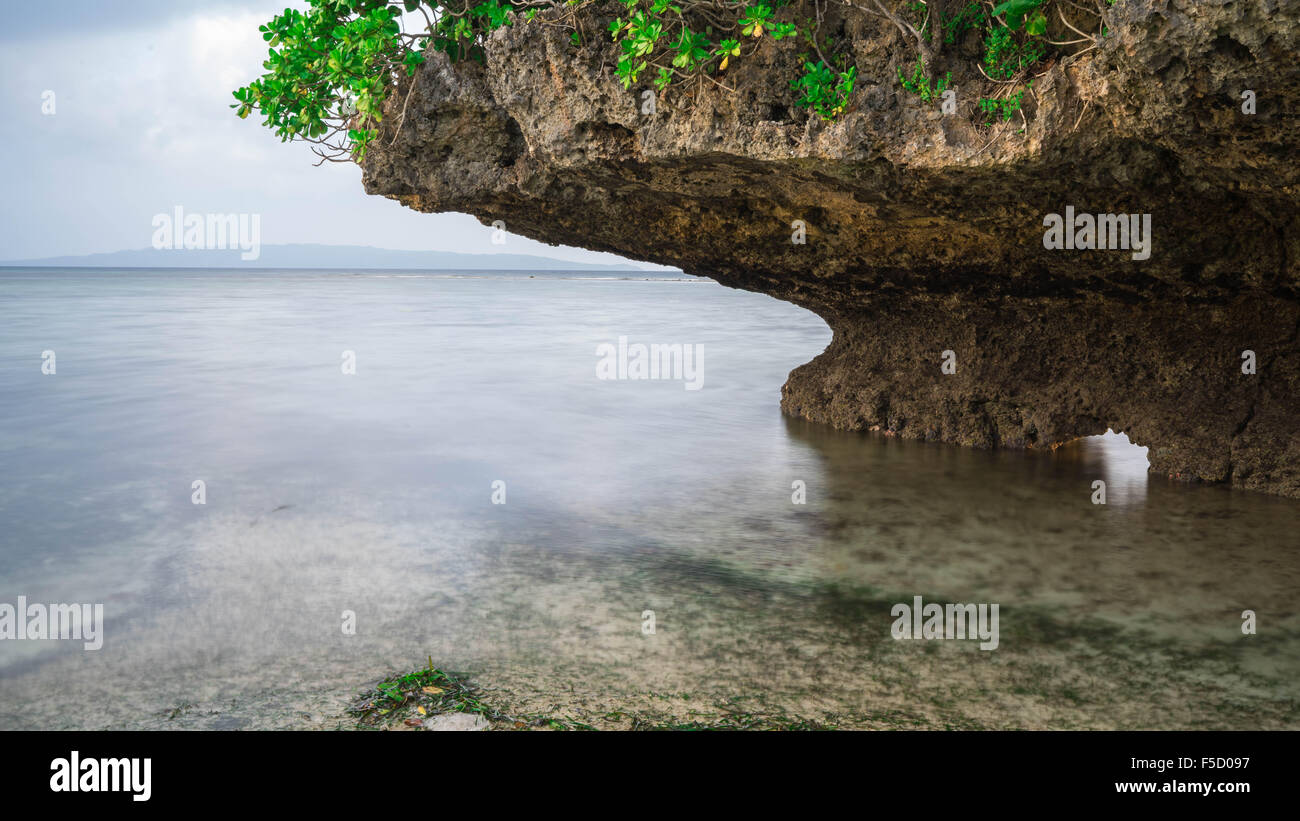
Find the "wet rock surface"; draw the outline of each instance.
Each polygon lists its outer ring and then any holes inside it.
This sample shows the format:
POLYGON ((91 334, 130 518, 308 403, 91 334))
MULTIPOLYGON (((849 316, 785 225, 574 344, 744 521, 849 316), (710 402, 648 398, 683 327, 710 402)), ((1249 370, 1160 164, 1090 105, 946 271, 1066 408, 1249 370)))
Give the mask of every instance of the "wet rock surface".
POLYGON ((617 54, 602 32, 618 4, 583 7, 575 13, 591 37, 575 48, 563 28, 545 25, 555 10, 498 31, 488 43, 486 64, 451 64, 436 54, 391 97, 382 133, 363 163, 365 188, 419 210, 465 212, 524 236, 667 264, 807 307, 831 325, 835 339, 821 356, 792 372, 781 399, 786 413, 840 427, 984 447, 1048 447, 1111 428, 1150 448, 1151 468, 1162 473, 1300 497, 1300 180, 1295 126, 1300 112, 1299 3, 1292 1, 1122 0, 1107 11, 1109 35, 1085 53, 1044 62, 1017 118, 989 128, 971 112, 987 82, 977 73, 978 43, 957 44, 936 57, 935 73, 951 71, 959 110, 949 115, 900 88, 895 69, 915 62, 915 47, 888 21, 836 3, 825 9, 824 32, 847 43, 860 77, 848 112, 827 124, 796 107, 789 80, 798 74, 798 44, 769 42, 718 79, 660 94, 653 114, 642 114, 644 86, 624 90, 613 74, 617 54), (1069 207, 1080 213, 1151 215, 1150 253, 1044 248, 1044 218, 1069 207), (806 224, 806 244, 791 242, 795 220, 806 224), (1255 114, 1241 109, 1246 90, 1256 95, 1255 114), (1256 373, 1243 373, 1244 351, 1253 351, 1256 373), (941 370, 947 350, 956 372, 941 370))
POLYGON ((485 730, 490 728, 490 722, 481 715, 466 713, 450 713, 432 717, 424 720, 422 725, 424 730, 433 731, 447 731, 456 732, 485 730))

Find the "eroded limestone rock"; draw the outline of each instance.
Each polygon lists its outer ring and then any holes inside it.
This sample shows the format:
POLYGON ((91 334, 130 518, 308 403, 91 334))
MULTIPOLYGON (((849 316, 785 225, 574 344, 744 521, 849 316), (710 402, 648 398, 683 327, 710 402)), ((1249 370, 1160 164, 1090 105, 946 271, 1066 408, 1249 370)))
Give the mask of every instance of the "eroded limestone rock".
MULTIPOLYGON (((434 57, 391 98, 383 132, 363 164, 365 188, 420 210, 465 212, 524 236, 663 263, 805 306, 827 320, 835 336, 825 353, 792 373, 781 398, 785 412, 841 427, 987 447, 1045 447, 1112 428, 1149 447, 1153 471, 1300 497, 1300 177, 1295 126, 1300 105, 1298 0, 1122 0, 1110 10, 1109 35, 1091 52, 1047 63, 1013 123, 988 130, 967 113, 986 82, 977 73, 978 41, 947 48, 934 69, 953 72, 960 112, 947 116, 899 87, 895 67, 913 64, 916 49, 888 21, 833 3, 826 6, 826 32, 849 42, 860 79, 848 112, 829 125, 796 108, 789 80, 798 74, 798 44, 769 42, 714 83, 663 94, 652 117, 640 113, 640 87, 624 90, 614 77, 615 50, 604 36, 575 49, 563 30, 533 21, 502 29, 488 42, 486 66, 434 57), (1147 260, 1123 251, 1045 250, 1043 218, 1069 206, 1083 213, 1151 214, 1154 245, 1147 260), (790 242, 795 219, 807 224, 807 244, 790 242), (1255 351, 1257 374, 1242 373, 1244 350, 1255 351), (940 372, 945 349, 956 355, 956 373, 940 372), (1256 114, 1240 109, 1245 90, 1256 93, 1256 114)), ((578 11, 586 30, 600 32, 619 7, 612 3, 578 11)))

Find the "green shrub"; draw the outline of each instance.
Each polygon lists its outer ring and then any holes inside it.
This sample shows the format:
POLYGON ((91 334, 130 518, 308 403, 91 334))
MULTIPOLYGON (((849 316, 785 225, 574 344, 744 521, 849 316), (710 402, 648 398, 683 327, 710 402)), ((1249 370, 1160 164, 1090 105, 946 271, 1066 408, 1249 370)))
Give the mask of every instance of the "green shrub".
POLYGON ((904 89, 919 96, 923 102, 930 102, 939 97, 949 86, 951 79, 951 72, 947 73, 943 78, 936 80, 928 75, 922 58, 918 57, 910 76, 905 76, 901 67, 897 69, 898 77, 904 89))
POLYGON ((263 123, 285 141, 297 139, 311 143, 321 159, 360 158, 376 135, 386 95, 401 74, 413 75, 428 49, 446 52, 452 60, 483 59, 482 37, 507 23, 506 11, 526 5, 525 0, 488 0, 475 5, 413 0, 310 0, 306 12, 288 8, 259 29, 269 46, 268 58, 263 64, 267 74, 234 92, 236 115, 245 119, 254 108, 266 118, 263 123), (403 33, 399 19, 402 11, 421 11, 430 25, 417 33, 403 33))
POLYGON ((994 26, 988 33, 984 42, 985 51, 983 61, 986 73, 993 79, 1009 79, 1022 70, 1037 62, 1045 55, 1046 49, 1044 42, 1033 37, 1028 37, 1022 42, 1018 42, 1013 32, 1006 27, 994 26))
POLYGON ((824 120, 833 120, 843 112, 854 87, 856 75, 856 67, 850 67, 843 71, 835 71, 823 61, 804 63, 804 75, 792 82, 792 87, 802 92, 802 96, 796 101, 796 105, 811 109, 824 120))
MULTIPOLYGON (((490 33, 517 20, 531 21, 539 8, 576 10, 593 0, 307 0, 307 10, 287 9, 259 28, 269 48, 264 75, 234 92, 234 112, 243 119, 256 109, 281 140, 306 140, 323 160, 361 159, 377 134, 386 98, 402 77, 413 75, 430 50, 444 52, 452 61, 485 60, 484 43, 490 33), (418 20, 414 31, 403 31, 403 20, 418 20)), ((625 89, 647 80, 658 90, 690 82, 725 82, 726 71, 767 42, 797 37, 809 47, 799 57, 804 71, 790 82, 797 95, 795 105, 829 121, 846 111, 858 77, 844 50, 822 32, 820 19, 794 20, 787 0, 620 0, 623 9, 607 28, 616 49, 615 75, 625 89)), ((982 69, 994 80, 1012 80, 1047 55, 1045 8, 1055 0, 1008 0, 988 10, 982 2, 966 2, 943 19, 943 40, 950 45, 972 28, 983 32, 982 69)), ((902 88, 930 103, 951 86, 951 72, 932 78, 926 63, 928 48, 923 42, 910 74, 896 68, 902 88)), ((571 45, 582 48, 588 38, 574 13, 553 15, 546 24, 569 28, 571 45)), ((894 11, 914 19, 919 32, 929 32, 929 7, 911 0, 905 4, 894 2, 894 11)), ((978 109, 1005 119, 1007 99, 983 97, 978 109)))

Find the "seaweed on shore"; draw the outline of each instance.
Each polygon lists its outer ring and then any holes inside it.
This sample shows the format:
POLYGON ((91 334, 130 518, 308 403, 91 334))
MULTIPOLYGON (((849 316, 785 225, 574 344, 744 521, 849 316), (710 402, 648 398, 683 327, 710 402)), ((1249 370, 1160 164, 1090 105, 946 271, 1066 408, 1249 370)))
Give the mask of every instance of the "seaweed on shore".
MULTIPOLYGON (((483 702, 483 690, 472 682, 467 674, 444 671, 433 666, 431 657, 427 667, 410 673, 390 675, 356 697, 345 712, 356 720, 358 729, 380 729, 421 728, 427 719, 443 714, 464 713, 480 715, 497 729, 597 730, 601 728, 573 716, 534 714, 514 716, 483 702)), ((640 731, 649 730, 699 731, 704 730, 834 730, 837 725, 790 716, 779 710, 748 711, 720 704, 710 711, 689 710, 685 716, 659 711, 643 713, 620 710, 608 712, 593 719, 607 729, 640 731)))
POLYGON ((419 726, 427 718, 446 713, 468 713, 481 715, 490 722, 514 720, 480 701, 480 689, 472 683, 466 674, 443 671, 434 667, 431 658, 426 668, 399 675, 391 675, 357 697, 347 709, 347 713, 356 719, 360 728, 387 728, 404 725, 419 726))

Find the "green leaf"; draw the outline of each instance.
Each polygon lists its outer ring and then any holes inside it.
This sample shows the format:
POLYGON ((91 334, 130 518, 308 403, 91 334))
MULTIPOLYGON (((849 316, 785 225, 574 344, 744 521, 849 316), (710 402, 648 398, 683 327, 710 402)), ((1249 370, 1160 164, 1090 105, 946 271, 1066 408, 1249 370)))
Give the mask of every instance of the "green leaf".
POLYGON ((1026 15, 1042 4, 1043 0, 1008 0, 994 8, 992 14, 995 16, 1006 15, 1007 26, 1013 30, 1018 30, 1023 22, 1026 15))

